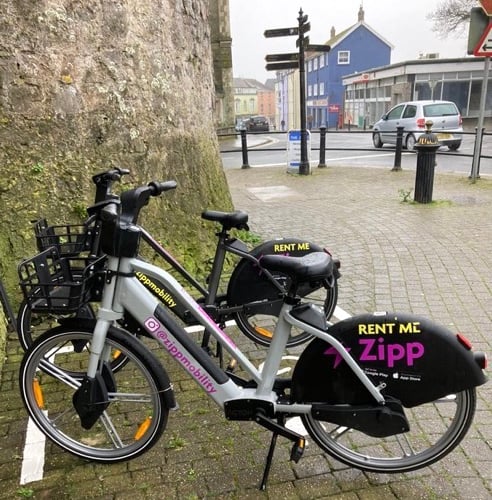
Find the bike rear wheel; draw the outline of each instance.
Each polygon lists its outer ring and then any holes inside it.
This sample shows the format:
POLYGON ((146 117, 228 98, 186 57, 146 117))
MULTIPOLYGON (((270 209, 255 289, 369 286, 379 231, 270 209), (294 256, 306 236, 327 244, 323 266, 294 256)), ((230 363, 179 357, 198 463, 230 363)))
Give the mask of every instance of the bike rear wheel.
POLYGON ((56 314, 45 311, 40 312, 32 310, 26 300, 23 300, 19 308, 17 316, 17 332, 19 341, 23 349, 27 350, 39 336, 49 329, 53 328, 59 325, 59 320, 68 317, 76 317, 90 319, 95 319, 95 314, 90 304, 86 304, 80 308, 78 312, 65 315, 56 314))
POLYGON ((348 465, 362 470, 380 473, 397 473, 406 472, 425 467, 441 459, 455 448, 465 436, 472 422, 476 403, 476 393, 474 388, 411 408, 405 408, 405 413, 410 425, 409 432, 384 438, 375 438, 353 429, 317 420, 312 415, 303 415, 302 420, 309 434, 322 449, 336 459, 348 465))
POLYGON ((49 330, 37 339, 25 355, 20 368, 19 384, 23 401, 30 416, 44 434, 62 448, 82 458, 108 463, 132 459, 145 452, 155 444, 166 427, 169 410, 165 394, 170 391, 170 384, 166 373, 153 354, 131 335, 112 327, 108 331, 104 350, 107 360, 109 352, 117 352, 124 356, 127 362, 116 371, 112 370, 110 363, 101 364, 98 373, 101 386, 97 398, 89 403, 89 408, 103 408, 93 424, 86 428, 81 423, 80 413, 75 408, 73 396, 82 385, 87 368, 93 333, 90 327, 74 328, 61 326, 49 330))
MULTIPOLYGON (((278 316, 280 307, 280 301, 277 305, 269 306, 267 302, 257 308, 260 312, 257 312, 255 306, 247 307, 242 311, 235 314, 235 320, 238 327, 249 339, 258 344, 264 346, 269 346, 271 342, 278 316)), ((326 288, 322 287, 303 295, 302 302, 309 302, 323 308, 327 319, 331 318, 337 304, 338 294, 337 281, 335 281, 332 287, 326 288)), ((286 347, 290 348, 304 343, 311 339, 312 335, 301 329, 293 327, 286 347)))

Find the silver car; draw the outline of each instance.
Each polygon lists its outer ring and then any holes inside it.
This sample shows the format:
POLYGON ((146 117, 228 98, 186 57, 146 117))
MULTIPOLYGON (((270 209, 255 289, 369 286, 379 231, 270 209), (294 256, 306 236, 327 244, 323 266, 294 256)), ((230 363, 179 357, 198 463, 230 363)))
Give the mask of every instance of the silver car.
POLYGON ((381 148, 385 143, 396 144, 397 127, 404 126, 403 137, 403 146, 409 150, 413 149, 420 136, 425 132, 425 123, 429 120, 433 122, 432 129, 441 144, 446 146, 451 150, 456 150, 460 147, 462 138, 462 118, 454 102, 446 101, 440 101, 425 100, 401 103, 394 107, 373 125, 373 143, 376 148, 381 148))

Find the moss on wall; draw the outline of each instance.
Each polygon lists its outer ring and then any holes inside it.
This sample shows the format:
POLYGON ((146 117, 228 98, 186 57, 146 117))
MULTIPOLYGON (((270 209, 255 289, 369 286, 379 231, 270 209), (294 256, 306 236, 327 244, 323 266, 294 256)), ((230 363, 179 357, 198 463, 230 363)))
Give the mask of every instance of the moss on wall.
POLYGON ((123 2, 74 2, 70 0, 53 0, 48 3, 0 0, 2 23, 0 40, 0 274, 15 305, 19 302, 16 269, 19 260, 35 253, 35 243, 30 221, 43 216, 51 223, 77 223, 83 219, 85 207, 91 203, 94 193, 91 175, 115 166, 131 169, 132 177, 125 177, 123 186, 131 187, 152 181, 177 180, 178 188, 149 203, 143 212, 142 223, 161 240, 194 272, 203 273, 204 263, 211 257, 215 240, 213 226, 201 220, 200 213, 207 208, 228 210, 232 205, 221 163, 214 126, 214 90, 207 0, 176 2, 169 0, 127 0, 123 2))

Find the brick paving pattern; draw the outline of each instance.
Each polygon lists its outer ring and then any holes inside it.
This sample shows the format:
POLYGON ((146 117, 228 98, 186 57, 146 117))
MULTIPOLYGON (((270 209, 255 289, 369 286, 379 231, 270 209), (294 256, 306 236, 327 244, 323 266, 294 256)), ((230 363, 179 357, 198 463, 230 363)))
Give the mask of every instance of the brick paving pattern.
MULTIPOLYGON (((492 178, 483 178, 473 185, 464 177, 436 172, 433 204, 421 205, 402 201, 401 191, 413 189, 415 172, 393 172, 389 169, 335 167, 326 169, 314 168, 311 176, 287 175, 284 168, 229 169, 226 173, 236 208, 249 212, 251 230, 265 238, 299 236, 327 247, 343 262, 338 305, 350 314, 382 310, 409 311, 427 316, 469 337, 477 348, 492 354, 492 178)), ((161 358, 173 381, 180 410, 171 414, 167 429, 160 441, 151 451, 133 461, 112 465, 101 465, 82 461, 47 442, 43 480, 19 485, 27 418, 18 394, 17 372, 22 354, 15 337, 11 334, 2 377, 0 408, 0 498, 141 499, 249 498, 284 499, 334 498, 348 500, 395 499, 492 499, 492 387, 490 383, 478 389, 478 404, 473 426, 462 444, 442 461, 425 469, 406 474, 378 475, 349 468, 325 455, 311 442, 298 465, 289 461, 289 443, 280 437, 266 493, 258 490, 269 441, 268 433, 250 422, 225 422, 219 410, 184 372, 163 354, 161 358)), ((233 333, 235 340, 260 363, 264 351, 233 333)))

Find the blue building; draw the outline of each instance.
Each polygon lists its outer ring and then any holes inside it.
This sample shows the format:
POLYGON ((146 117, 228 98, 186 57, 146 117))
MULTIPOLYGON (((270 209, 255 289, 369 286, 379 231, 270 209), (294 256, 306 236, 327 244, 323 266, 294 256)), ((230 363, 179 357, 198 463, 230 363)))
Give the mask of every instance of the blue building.
POLYGON ((308 128, 317 128, 321 126, 334 127, 349 122, 354 123, 349 111, 343 109, 344 97, 344 87, 342 81, 343 76, 362 72, 366 69, 389 65, 393 46, 364 22, 364 11, 361 5, 358 14, 358 23, 337 34, 332 26, 329 40, 325 43, 331 47, 330 52, 306 54, 306 112, 308 128))

